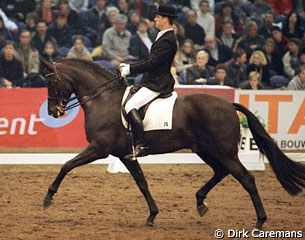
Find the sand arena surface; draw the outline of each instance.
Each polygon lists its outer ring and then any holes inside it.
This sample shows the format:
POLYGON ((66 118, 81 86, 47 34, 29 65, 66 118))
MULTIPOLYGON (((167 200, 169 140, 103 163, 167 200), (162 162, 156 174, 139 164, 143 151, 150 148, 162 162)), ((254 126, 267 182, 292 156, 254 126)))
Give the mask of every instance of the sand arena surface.
MULTIPOLYGON (((159 208, 160 212, 155 221, 156 226, 152 228, 145 227, 144 223, 148 215, 148 209, 146 202, 129 174, 111 174, 106 172, 107 165, 88 165, 75 169, 66 177, 54 198, 54 204, 44 211, 41 204, 49 186, 56 176, 61 166, 57 165, 0 165, 0 214, 1 218, 0 231, 1 239, 28 239, 32 240, 47 239, 138 239, 165 240, 188 239, 216 239, 213 235, 215 229, 222 228, 225 232, 229 229, 245 229, 251 231, 255 225, 256 217, 252 203, 248 195, 237 181, 230 176, 227 177, 211 191, 206 200, 209 206, 209 212, 202 218, 197 214, 195 196, 196 191, 212 176, 212 171, 207 165, 141 165, 148 182, 152 194, 159 208)), ((293 198, 282 189, 268 165, 267 170, 263 172, 253 172, 268 218, 263 230, 300 230, 305 232, 305 192, 293 198)))

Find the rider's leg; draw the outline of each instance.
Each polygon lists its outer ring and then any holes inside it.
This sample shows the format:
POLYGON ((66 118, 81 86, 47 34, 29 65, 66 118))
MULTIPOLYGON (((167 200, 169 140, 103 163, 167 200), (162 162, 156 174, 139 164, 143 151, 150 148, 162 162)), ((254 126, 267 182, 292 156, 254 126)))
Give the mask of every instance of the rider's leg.
POLYGON ((148 155, 148 149, 145 145, 144 129, 143 128, 142 120, 137 110, 158 96, 160 93, 155 92, 148 89, 149 88, 142 87, 138 92, 134 94, 130 100, 126 103, 125 108, 127 115, 127 119, 128 121, 131 125, 131 129, 132 131, 135 144, 135 152, 127 155, 123 158, 130 159, 134 157, 139 157, 148 155))

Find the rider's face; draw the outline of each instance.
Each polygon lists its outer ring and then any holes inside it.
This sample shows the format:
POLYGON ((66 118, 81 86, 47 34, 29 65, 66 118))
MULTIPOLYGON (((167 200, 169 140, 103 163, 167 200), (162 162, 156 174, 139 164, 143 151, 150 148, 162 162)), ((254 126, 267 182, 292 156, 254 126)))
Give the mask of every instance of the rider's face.
POLYGON ((155 23, 156 23, 156 27, 160 30, 162 30, 163 27, 165 22, 165 17, 160 15, 156 15, 154 19, 155 23))

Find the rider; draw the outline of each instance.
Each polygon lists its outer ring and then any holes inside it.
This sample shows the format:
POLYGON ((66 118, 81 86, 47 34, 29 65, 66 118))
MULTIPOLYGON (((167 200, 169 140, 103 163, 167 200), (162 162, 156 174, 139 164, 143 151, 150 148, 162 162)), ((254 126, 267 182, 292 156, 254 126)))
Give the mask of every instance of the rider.
POLYGON ((165 4, 159 6, 155 14, 154 20, 157 28, 160 30, 151 48, 150 54, 146 60, 131 64, 121 63, 118 68, 123 78, 130 74, 144 73, 143 77, 140 83, 141 88, 139 89, 125 105, 125 110, 127 114, 127 119, 130 124, 136 146, 134 152, 125 156, 126 159, 133 159, 134 156, 139 157, 148 155, 148 148, 145 143, 144 132, 141 118, 138 112, 140 108, 161 94, 167 94, 173 91, 174 85, 174 79, 170 71, 175 54, 176 54, 177 48, 176 40, 172 26, 174 20, 177 16, 176 13, 176 9, 172 6, 165 4))

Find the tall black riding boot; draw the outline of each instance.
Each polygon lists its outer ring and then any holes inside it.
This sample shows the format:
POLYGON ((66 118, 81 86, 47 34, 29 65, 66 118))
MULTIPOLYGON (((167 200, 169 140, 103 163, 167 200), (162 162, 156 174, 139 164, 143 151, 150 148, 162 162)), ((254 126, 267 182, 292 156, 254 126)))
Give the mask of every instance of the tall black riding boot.
POLYGON ((129 159, 131 160, 136 157, 142 157, 148 155, 148 148, 145 144, 144 130, 143 127, 142 120, 137 110, 136 109, 132 109, 127 115, 127 119, 131 126, 131 130, 132 132, 135 145, 134 153, 129 154, 124 157, 125 159, 129 159))

